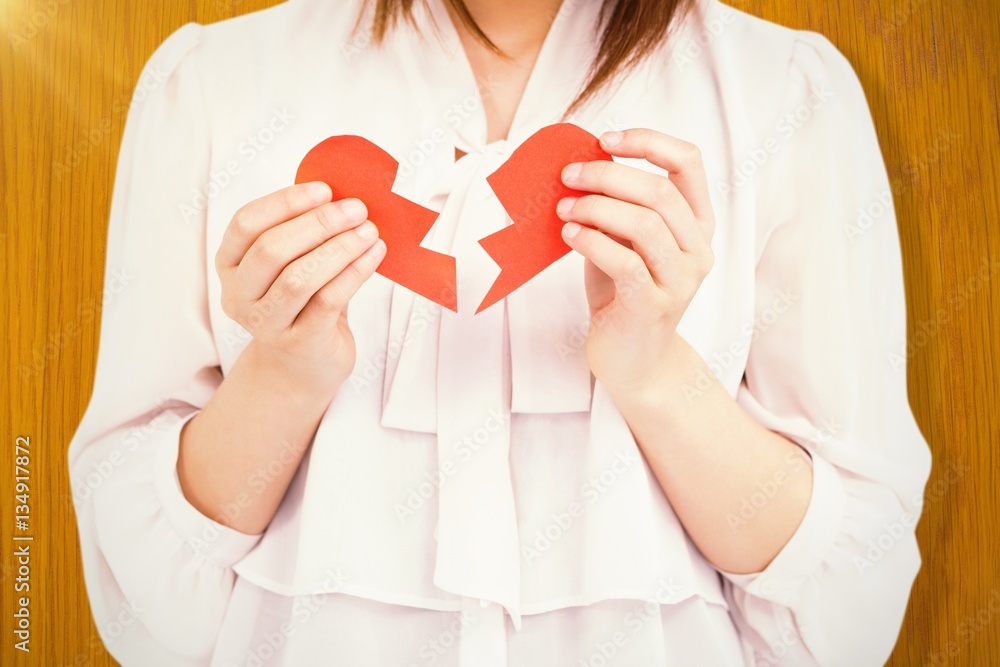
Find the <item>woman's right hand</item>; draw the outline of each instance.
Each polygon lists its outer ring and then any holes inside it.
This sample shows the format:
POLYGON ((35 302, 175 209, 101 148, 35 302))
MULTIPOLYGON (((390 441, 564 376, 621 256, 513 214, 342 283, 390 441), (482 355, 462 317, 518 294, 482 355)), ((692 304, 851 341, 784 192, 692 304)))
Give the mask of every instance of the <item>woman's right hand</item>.
POLYGON ((346 317, 349 300, 375 271, 387 252, 375 225, 367 219, 367 209, 357 198, 333 202, 330 187, 321 182, 296 184, 256 200, 239 209, 227 228, 214 261, 222 283, 222 306, 225 313, 254 336, 250 344, 259 348, 255 351, 289 375, 288 381, 306 390, 332 396, 352 371, 357 350, 346 317))

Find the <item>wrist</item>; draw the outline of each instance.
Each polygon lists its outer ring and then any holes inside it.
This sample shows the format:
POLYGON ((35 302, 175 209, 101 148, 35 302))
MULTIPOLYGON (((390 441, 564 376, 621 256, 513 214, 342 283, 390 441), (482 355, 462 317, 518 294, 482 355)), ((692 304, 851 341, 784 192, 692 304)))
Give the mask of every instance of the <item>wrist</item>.
POLYGON ((232 374, 245 374, 245 380, 261 387, 268 387, 271 392, 292 408, 301 407, 305 412, 317 409, 325 410, 335 395, 344 380, 314 372, 297 373, 294 365, 271 349, 252 340, 237 360, 232 374), (235 366, 240 366, 239 372, 235 366))
POLYGON ((636 410, 647 411, 683 413, 688 400, 686 396, 686 389, 691 383, 691 378, 697 377, 698 371, 704 364, 697 352, 675 331, 660 349, 660 353, 646 364, 644 374, 626 386, 607 388, 612 397, 621 410, 631 412, 636 410))

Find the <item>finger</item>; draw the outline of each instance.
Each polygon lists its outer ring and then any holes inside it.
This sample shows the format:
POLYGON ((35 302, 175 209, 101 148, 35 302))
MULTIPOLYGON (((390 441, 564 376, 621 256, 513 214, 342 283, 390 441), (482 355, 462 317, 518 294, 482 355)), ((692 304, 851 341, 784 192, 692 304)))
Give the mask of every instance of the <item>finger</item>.
POLYGON ((660 284, 666 284, 668 268, 681 252, 664 222, 656 212, 648 208, 602 195, 589 195, 579 198, 566 198, 560 201, 557 212, 563 221, 581 223, 629 242, 634 250, 645 264, 652 277, 660 284))
POLYGON ((220 270, 236 266, 256 239, 267 229, 304 213, 317 206, 330 201, 333 196, 329 186, 321 182, 311 182, 291 186, 275 192, 253 201, 239 209, 233 217, 224 234, 216 258, 216 269, 220 270))
POLYGON ((572 222, 564 224, 562 235, 566 243, 583 256, 615 282, 616 295, 629 302, 633 297, 655 289, 655 285, 645 263, 638 254, 606 236, 603 232, 572 222))
POLYGON ((642 158, 668 171, 670 180, 674 183, 689 204, 697 219, 711 230, 715 223, 709 192, 709 188, 700 150, 693 144, 662 133, 647 129, 632 129, 626 131, 605 133, 601 138, 601 147, 612 155, 623 157, 642 158))
POLYGON ((266 329, 270 331, 280 331, 289 327, 317 291, 343 271, 377 242, 377 227, 369 220, 356 228, 344 232, 330 239, 302 257, 290 263, 284 268, 264 295, 253 307, 253 311, 268 314, 266 329))
POLYGON ((346 311, 350 301, 361 287, 374 273, 386 255, 386 244, 380 238, 374 245, 315 293, 293 323, 292 328, 312 329, 329 325, 331 319, 346 311))
POLYGON ((338 202, 326 203, 290 220, 266 230, 253 243, 240 262, 237 271, 238 298, 254 302, 260 298, 289 263, 305 255, 339 234, 359 226, 367 218, 367 209, 358 199, 349 199, 338 202))
POLYGON ((710 243, 704 228, 699 225, 690 206, 678 189, 668 178, 626 165, 603 160, 570 164, 562 172, 563 183, 574 189, 597 193, 651 209, 656 212, 669 228, 681 250, 688 252, 700 252, 710 243))

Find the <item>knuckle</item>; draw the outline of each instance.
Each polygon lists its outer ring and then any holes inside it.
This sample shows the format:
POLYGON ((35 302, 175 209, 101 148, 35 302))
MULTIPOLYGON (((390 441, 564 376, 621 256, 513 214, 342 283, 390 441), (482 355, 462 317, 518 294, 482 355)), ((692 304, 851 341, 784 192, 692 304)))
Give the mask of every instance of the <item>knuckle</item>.
POLYGON ((632 253, 623 263, 622 267, 623 273, 623 277, 633 284, 639 282, 645 269, 645 264, 641 258, 636 253, 632 253))
POLYGON ((252 215, 249 210, 248 206, 244 206, 236 211, 231 220, 230 227, 238 236, 246 236, 252 233, 252 215))
POLYGON ((681 308, 686 308, 687 306, 693 299, 702 285, 702 278, 699 278, 687 281, 685 290, 674 296, 678 301, 681 308))
POLYGON ((605 180, 611 176, 612 163, 606 160, 598 160, 587 164, 584 170, 584 175, 589 176, 588 181, 601 181, 605 180), (585 172, 591 171, 589 175, 585 172))
POLYGON ((331 203, 327 203, 314 209, 314 216, 323 231, 328 234, 336 233, 341 227, 340 222, 339 207, 331 203))
POLYGON ((686 164, 693 165, 698 165, 702 163, 702 154, 700 148, 696 145, 691 143, 685 142, 682 150, 683 160, 686 164))
POLYGON ((238 314, 237 309, 237 305, 229 291, 224 289, 220 297, 220 304, 223 311, 230 319, 236 319, 238 314))
POLYGON ((358 242, 356 235, 348 234, 339 234, 328 242, 327 247, 329 251, 328 257, 334 261, 339 262, 344 262, 349 259, 355 254, 354 249, 358 242))
POLYGON ((709 248, 702 253, 700 257, 700 264, 701 274, 703 277, 709 274, 714 266, 715 260, 714 252, 709 248))
POLYGON ((686 299, 675 291, 672 290, 662 297, 661 310, 668 312, 676 312, 684 309, 686 305, 686 299))
POLYGON ((298 205, 297 200, 301 193, 301 188, 286 188, 280 192, 280 204, 282 211, 282 216, 285 220, 297 209, 298 205))
POLYGON ((351 240, 344 237, 349 237, 349 234, 342 233, 326 241, 310 254, 309 257, 313 258, 318 265, 331 266, 342 266, 348 264, 352 257, 352 244, 351 240))
POLYGON ((272 331, 266 328, 262 328, 252 332, 252 334, 254 339, 260 343, 270 346, 280 345, 280 334, 272 331))
POLYGON ((709 241, 713 238, 716 228, 716 221, 713 215, 706 221, 705 225, 709 241))
POLYGON ((305 277, 297 271, 293 271, 282 275, 280 287, 283 293, 292 298, 299 297, 305 294, 308 289, 308 283, 305 277))
POLYGON ((280 245, 271 239, 262 237, 252 245, 253 258, 259 263, 265 265, 272 265, 281 262, 284 257, 283 250, 280 245))
POLYGON ((647 252, 647 266, 652 270, 656 270, 666 265, 669 256, 666 246, 662 243, 650 243, 647 252))
POLYGON ((247 331, 256 337, 260 335, 265 329, 265 325, 267 318, 267 309, 264 300, 250 307, 242 324, 247 331))
POLYGON ((663 220, 658 213, 647 208, 643 208, 635 215, 635 226, 639 240, 647 244, 651 244, 655 241, 657 236, 664 224, 663 220))
POLYGON ((316 294, 316 305, 322 310, 328 312, 337 312, 341 310, 343 306, 343 302, 340 290, 335 284, 332 283, 327 285, 316 294))
POLYGON ((649 233, 647 216, 645 211, 641 209, 636 209, 628 213, 625 220, 625 229, 621 235, 634 243, 639 243, 646 239, 649 233))
POLYGON ((579 198, 576 202, 573 209, 574 214, 583 218, 588 219, 599 213, 600 196, 590 194, 579 198))
POLYGON ((661 177, 656 179, 653 189, 652 196, 657 205, 665 207, 671 205, 676 194, 676 188, 667 178, 661 177))
POLYGON ((355 262, 351 262, 342 272, 343 277, 353 284, 362 281, 365 277, 364 271, 355 262))

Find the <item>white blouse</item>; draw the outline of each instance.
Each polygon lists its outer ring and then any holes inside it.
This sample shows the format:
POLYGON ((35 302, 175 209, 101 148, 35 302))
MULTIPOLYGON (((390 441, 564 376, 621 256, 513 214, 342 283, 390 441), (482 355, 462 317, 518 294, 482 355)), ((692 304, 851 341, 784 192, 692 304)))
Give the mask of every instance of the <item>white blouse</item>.
MULTIPOLYGON (((567 0, 551 27, 506 140, 487 143, 482 98, 441 0, 416 3, 414 28, 401 23, 382 47, 372 46, 365 22, 352 34, 362 1, 290 0, 274 8, 208 26, 189 24, 171 35, 149 60, 131 105, 119 160, 108 236, 107 277, 125 276, 105 298, 95 391, 68 452, 86 581, 96 624, 110 652, 125 666, 450 666, 877 665, 891 653, 920 560, 914 534, 931 458, 907 403, 904 293, 898 238, 886 174, 864 94, 849 63, 823 36, 779 27, 706 0, 652 58, 568 120, 591 132, 645 126, 694 142, 703 152, 718 222, 713 242, 716 262, 678 328, 743 408, 760 423, 800 444, 812 458, 815 485, 807 514, 791 539, 765 571, 745 576, 717 571, 689 540, 606 390, 589 373, 584 352, 588 315, 580 256, 572 252, 492 308, 472 314, 499 270, 477 241, 510 223, 486 180, 528 136, 561 119, 593 58, 599 0, 567 0), (343 133, 367 137, 401 162, 394 191, 441 213, 424 245, 457 259, 460 310, 454 314, 376 274, 352 300, 349 319, 358 344, 358 363, 328 410, 276 516, 263 535, 245 535, 200 514, 182 495, 175 470, 180 427, 207 403, 250 337, 222 312, 214 256, 230 217, 242 204, 293 183, 299 160, 320 140, 343 133)), ((731 510, 731 529, 740 530, 766 502, 781 502, 782 472, 731 510)), ((247 480, 257 490, 289 460, 277 442, 275 460, 247 480)), ((643 160, 621 160, 656 172, 643 160)), ((479 81, 483 96, 497 83, 479 81)))

